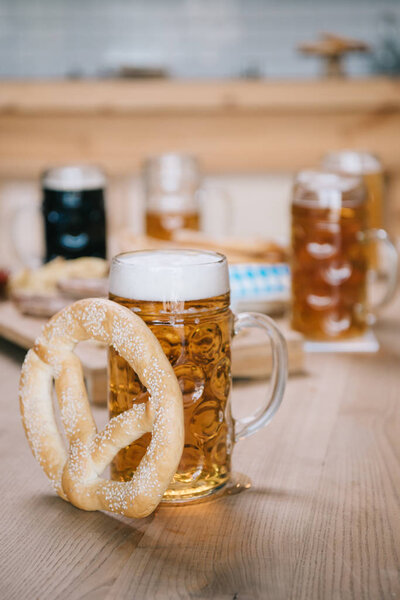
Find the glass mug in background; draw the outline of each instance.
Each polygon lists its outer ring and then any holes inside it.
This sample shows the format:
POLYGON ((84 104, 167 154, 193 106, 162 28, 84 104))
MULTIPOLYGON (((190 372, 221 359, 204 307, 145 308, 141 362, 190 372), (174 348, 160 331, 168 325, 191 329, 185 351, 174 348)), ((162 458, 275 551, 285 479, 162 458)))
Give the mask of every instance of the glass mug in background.
MULTIPOLYGON (((105 191, 106 179, 102 170, 98 166, 82 165, 68 165, 51 168, 45 171, 41 178, 42 197, 41 210, 43 228, 44 250, 40 257, 37 250, 30 249, 28 244, 24 245, 17 235, 16 229, 21 223, 21 219, 29 216, 30 222, 32 209, 38 213, 37 207, 23 207, 15 213, 12 228, 12 233, 15 250, 21 262, 28 266, 37 266, 58 256, 71 259, 87 256, 106 258, 106 228, 105 191)), ((28 224, 23 228, 27 230, 28 224)))
POLYGON ((73 165, 53 168, 46 171, 42 177, 42 183, 43 197, 42 210, 45 227, 46 255, 44 260, 48 261, 57 256, 62 256, 69 259, 85 256, 106 257, 105 176, 101 169, 95 166, 73 165))
POLYGON ((383 229, 367 229, 368 215, 366 192, 362 178, 320 171, 301 171, 295 179, 292 202, 292 327, 310 339, 331 340, 361 335, 372 321, 373 316, 368 305, 367 295, 368 247, 371 242, 378 241, 386 245, 390 261, 386 293, 374 310, 388 303, 396 290, 398 259, 396 250, 383 229))
MULTIPOLYGON (((350 150, 343 150, 329 153, 322 158, 322 170, 331 171, 343 174, 362 177, 367 191, 366 210, 367 228, 382 228, 384 221, 384 180, 382 164, 378 158, 369 152, 350 150)), ((376 268, 378 263, 378 249, 376 243, 371 243, 368 253, 370 266, 376 268)))
POLYGON ((348 150, 342 150, 329 153, 324 156, 321 164, 323 170, 332 171, 343 174, 362 177, 367 191, 367 224, 368 228, 379 228, 383 226, 384 200, 384 192, 383 169, 380 160, 372 154, 367 152, 348 150))
MULTIPOLYGON (((173 367, 183 394, 185 426, 185 443, 182 458, 175 476, 164 496, 166 502, 187 502, 205 497, 222 488, 229 480, 231 473, 231 454, 234 443, 254 433, 269 422, 281 403, 287 376, 286 343, 274 322, 266 316, 255 313, 243 313, 235 317, 230 309, 229 275, 226 257, 213 252, 190 250, 148 250, 121 254, 113 259, 110 274, 110 299, 129 308, 141 317, 155 334, 173 367), (231 378, 231 341, 234 334, 246 327, 258 327, 265 331, 272 344, 273 368, 270 383, 270 392, 263 407, 253 416, 235 421, 232 417, 230 402, 231 378)), ((114 349, 109 349, 109 409, 110 418, 128 409, 135 403, 146 401, 147 395, 136 374, 114 349)), ((114 480, 129 480, 145 451, 151 436, 146 433, 141 439, 119 452, 112 463, 111 475, 114 480)))
POLYGON ((168 153, 159 156, 149 157, 144 163, 142 176, 145 196, 145 222, 146 234, 152 237, 165 240, 171 240, 175 232, 184 229, 200 231, 202 223, 202 207, 204 198, 211 193, 221 201, 223 199, 224 216, 219 221, 225 224, 227 230, 231 212, 229 198, 225 191, 206 188, 202 185, 202 178, 198 161, 196 157, 186 154, 168 153))

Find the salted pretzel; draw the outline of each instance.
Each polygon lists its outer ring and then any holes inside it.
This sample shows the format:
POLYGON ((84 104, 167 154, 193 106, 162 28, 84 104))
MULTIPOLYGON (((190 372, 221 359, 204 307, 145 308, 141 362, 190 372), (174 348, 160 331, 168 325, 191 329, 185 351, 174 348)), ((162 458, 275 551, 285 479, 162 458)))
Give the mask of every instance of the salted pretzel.
POLYGON ((141 319, 126 308, 112 301, 103 299, 85 299, 74 303, 57 314, 47 323, 32 349, 28 351, 22 369, 19 392, 21 413, 26 435, 34 455, 59 495, 83 510, 106 510, 132 517, 144 517, 151 513, 159 503, 177 468, 183 449, 184 432, 182 395, 174 372, 157 339, 141 319), (102 431, 98 432, 92 416, 83 379, 81 363, 73 351, 76 343, 91 338, 101 341, 114 347, 136 372, 149 393, 149 401, 139 404, 111 419, 102 431), (99 477, 117 452, 133 442, 147 432, 152 432, 151 441, 130 482, 110 481, 99 477), (54 378, 60 413, 69 447, 67 453, 56 424, 52 401, 52 382, 54 378))

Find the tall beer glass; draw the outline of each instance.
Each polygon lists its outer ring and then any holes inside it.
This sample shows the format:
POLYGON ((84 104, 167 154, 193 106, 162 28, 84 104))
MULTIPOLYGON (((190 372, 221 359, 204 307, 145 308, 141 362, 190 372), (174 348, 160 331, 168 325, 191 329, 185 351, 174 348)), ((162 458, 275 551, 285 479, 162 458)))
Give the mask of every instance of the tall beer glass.
MULTIPOLYGON (((255 313, 243 313, 235 318, 230 309, 229 277, 226 257, 213 252, 190 250, 154 250, 125 253, 113 258, 110 277, 110 298, 138 314, 152 329, 173 367, 183 394, 185 425, 185 442, 183 454, 177 472, 164 497, 165 502, 186 502, 202 498, 222 488, 230 479, 232 447, 235 442, 250 435, 268 423, 281 403, 287 375, 286 343, 271 318, 255 313), (273 367, 268 396, 265 403, 255 415, 236 421, 232 418, 230 402, 231 378, 231 342, 233 334, 246 327, 261 327, 270 339, 272 347, 273 367)), ((109 404, 110 418, 130 408, 133 403, 147 402, 147 392, 129 366, 112 347, 109 351, 109 404)), ((112 464, 112 478, 124 481, 131 478, 150 441, 150 434, 145 434, 141 439, 119 452, 112 464)))

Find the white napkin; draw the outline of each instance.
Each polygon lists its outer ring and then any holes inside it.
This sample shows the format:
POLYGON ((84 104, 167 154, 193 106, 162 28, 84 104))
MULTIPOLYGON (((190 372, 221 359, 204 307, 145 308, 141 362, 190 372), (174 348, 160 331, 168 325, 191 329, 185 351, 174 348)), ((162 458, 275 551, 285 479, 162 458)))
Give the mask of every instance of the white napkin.
POLYGON ((324 341, 314 341, 306 340, 304 344, 304 348, 306 352, 315 353, 375 353, 379 350, 379 343, 375 335, 371 329, 361 336, 346 340, 332 341, 328 342, 324 341))

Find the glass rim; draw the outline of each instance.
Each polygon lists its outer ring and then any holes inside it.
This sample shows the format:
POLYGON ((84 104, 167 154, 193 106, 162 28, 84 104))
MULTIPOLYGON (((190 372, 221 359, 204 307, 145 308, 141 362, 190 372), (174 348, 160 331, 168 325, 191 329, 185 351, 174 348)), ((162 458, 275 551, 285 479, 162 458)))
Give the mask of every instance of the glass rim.
MULTIPOLYGON (((127 251, 119 253, 113 257, 111 263, 125 266, 130 268, 134 268, 141 265, 137 263, 130 263, 123 260, 123 257, 130 255, 165 253, 177 254, 182 253, 189 253, 193 255, 197 254, 202 255, 207 255, 210 257, 216 257, 218 260, 205 260, 200 262, 184 264, 179 265, 179 269, 188 268, 192 268, 198 266, 216 265, 217 266, 227 262, 227 258, 224 254, 215 251, 192 248, 166 248, 154 249, 142 249, 127 251)), ((163 265, 163 268, 176 268, 176 265, 163 265)))

